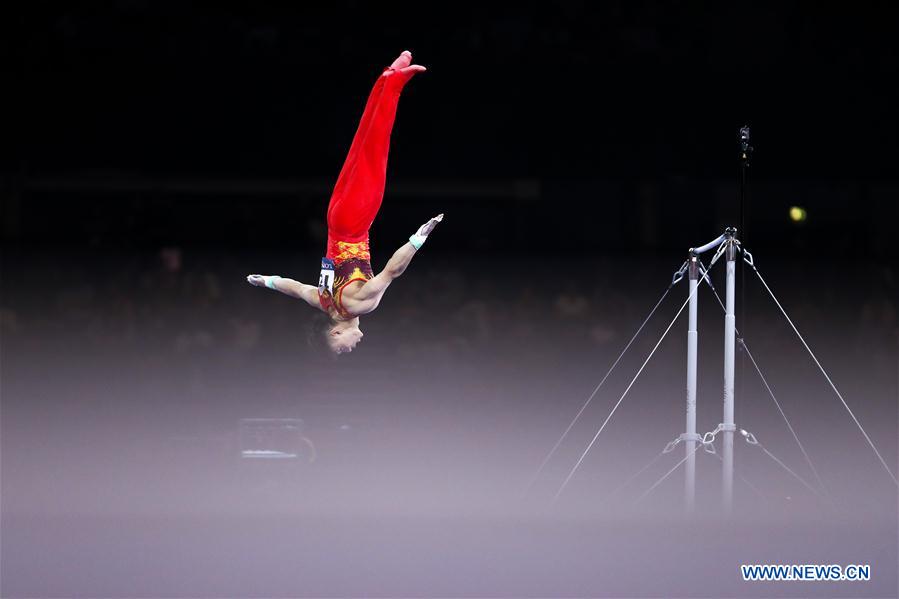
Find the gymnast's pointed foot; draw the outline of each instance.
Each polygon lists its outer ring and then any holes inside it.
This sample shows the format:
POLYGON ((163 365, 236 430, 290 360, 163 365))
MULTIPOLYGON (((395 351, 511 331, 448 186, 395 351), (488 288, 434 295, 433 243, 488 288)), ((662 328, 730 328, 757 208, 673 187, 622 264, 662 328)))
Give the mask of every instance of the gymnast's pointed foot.
POLYGON ((388 77, 393 77, 399 84, 404 84, 416 74, 427 70, 424 66, 412 64, 412 53, 408 50, 402 52, 385 71, 383 76, 388 77))
POLYGON ((389 68, 395 70, 399 70, 403 68, 407 67, 411 65, 412 55, 410 51, 404 50, 393 62, 389 68))

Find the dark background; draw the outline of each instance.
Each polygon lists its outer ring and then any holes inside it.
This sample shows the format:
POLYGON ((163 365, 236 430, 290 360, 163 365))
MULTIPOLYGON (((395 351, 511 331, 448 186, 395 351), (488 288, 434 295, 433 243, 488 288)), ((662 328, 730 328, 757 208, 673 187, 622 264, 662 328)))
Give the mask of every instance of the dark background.
MULTIPOLYGON (((513 210, 525 212, 516 229, 533 250, 577 244, 609 251, 638 238, 637 250, 662 245, 678 249, 739 218, 737 129, 749 123, 757 150, 745 237, 774 249, 790 248, 798 236, 821 252, 860 255, 883 249, 896 208, 897 56, 895 13, 885 1, 837 8, 789 1, 770 8, 675 2, 463 4, 397 7, 376 3, 198 5, 128 1, 91 5, 19 4, 9 17, 11 109, 5 130, 5 240, 97 244, 211 243, 253 248, 265 244, 318 249, 303 224, 321 215, 373 77, 404 47, 430 69, 404 97, 391 160, 391 194, 445 207, 457 224, 453 248, 494 247, 491 216, 513 210), (786 207, 804 205, 811 216, 802 230, 787 228, 786 207), (571 229, 574 217, 613 223, 592 234, 571 229), (446 206, 454 185, 467 190, 451 201, 471 200, 479 208, 446 206), (502 204, 527 197, 535 203, 502 204)), ((384 217, 377 231, 403 232, 422 215, 409 213, 407 223, 384 217)))
MULTIPOLYGON (((678 2, 396 5, 362 2, 221 4, 126 1, 85 5, 41 2, 4 6, 0 356, 2 443, 0 593, 4 596, 792 596, 793 585, 742 583, 739 563, 871 563, 871 583, 802 583, 807 596, 896 596, 897 489, 753 273, 738 267, 737 324, 823 479, 828 500, 816 497, 756 449, 738 442, 735 516, 726 519, 720 509, 720 462, 698 455, 698 513, 685 518, 679 470, 640 503, 634 501, 683 456, 680 447, 621 489, 683 426, 685 319, 676 322, 557 504, 551 497, 686 299, 685 284, 675 287, 530 491, 521 490, 667 286, 687 251, 735 225, 770 285, 895 473, 899 411, 899 281, 893 251, 899 205, 896 11, 886 2, 828 8, 816 3, 782 2, 769 7, 678 2), (445 220, 376 313, 361 319, 366 338, 352 354, 333 361, 307 347, 308 307, 245 282, 256 271, 314 282, 324 245, 326 204, 374 77, 404 48, 429 70, 406 87, 394 129, 385 202, 371 233, 375 269, 427 218, 444 211, 445 220), (282 461, 240 459, 240 418, 300 418, 317 455, 282 461), (755 149, 741 212, 737 131, 748 123, 755 149), (801 224, 788 219, 791 205, 808 210, 801 224)), ((737 421, 805 480, 815 480, 759 377, 741 352, 737 359, 737 421)), ((713 294, 701 290, 699 429, 712 430, 720 420, 723 320, 713 294)), ((723 291, 722 268, 711 279, 723 291)))

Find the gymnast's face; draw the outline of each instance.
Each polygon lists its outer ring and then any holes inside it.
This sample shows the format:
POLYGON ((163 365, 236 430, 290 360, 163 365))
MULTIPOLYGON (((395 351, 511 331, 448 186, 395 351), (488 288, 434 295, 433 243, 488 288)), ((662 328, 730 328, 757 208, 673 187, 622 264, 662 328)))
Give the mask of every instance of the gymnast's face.
POLYGON ((353 350, 363 337, 361 329, 356 325, 348 326, 340 324, 333 327, 329 333, 329 345, 332 351, 337 354, 347 353, 353 350))

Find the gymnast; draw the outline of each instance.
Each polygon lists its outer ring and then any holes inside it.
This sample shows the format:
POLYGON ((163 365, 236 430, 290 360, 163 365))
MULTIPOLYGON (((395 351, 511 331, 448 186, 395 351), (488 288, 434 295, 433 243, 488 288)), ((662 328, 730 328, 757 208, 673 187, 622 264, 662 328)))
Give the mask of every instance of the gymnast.
POLYGON ((328 241, 317 287, 276 275, 249 275, 246 280, 254 286, 267 287, 303 301, 327 314, 314 336, 314 341, 322 341, 335 355, 352 351, 363 337, 359 317, 376 309, 389 285, 407 269, 413 257, 442 218, 442 213, 424 224, 395 252, 381 272, 375 276, 370 263, 369 230, 379 210, 384 193, 390 137, 400 95, 406 83, 416 74, 427 70, 423 66, 412 64, 412 54, 405 50, 378 78, 370 94, 347 156, 330 199, 327 215, 328 241))

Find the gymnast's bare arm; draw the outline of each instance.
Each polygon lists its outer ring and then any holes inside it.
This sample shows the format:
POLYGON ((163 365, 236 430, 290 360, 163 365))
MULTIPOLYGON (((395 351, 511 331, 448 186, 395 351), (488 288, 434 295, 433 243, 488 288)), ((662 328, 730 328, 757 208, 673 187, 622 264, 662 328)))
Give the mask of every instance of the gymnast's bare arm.
POLYGON ((362 285, 352 288, 347 288, 343 294, 344 305, 354 314, 360 315, 370 313, 377 308, 386 290, 393 281, 403 274, 417 252, 432 231, 443 218, 442 213, 421 226, 408 242, 399 248, 388 261, 384 269, 377 275, 362 285))
POLYGON ((382 271, 363 285, 345 290, 343 298, 345 304, 349 310, 358 315, 367 314, 375 310, 378 306, 386 290, 393 281, 403 274, 417 251, 411 243, 407 242, 394 253, 382 271))
POLYGON ((262 287, 267 286, 288 296, 303 300, 312 307, 321 310, 321 306, 319 300, 317 287, 299 282, 295 280, 278 276, 266 276, 255 274, 247 276, 247 281, 252 285, 262 287))

